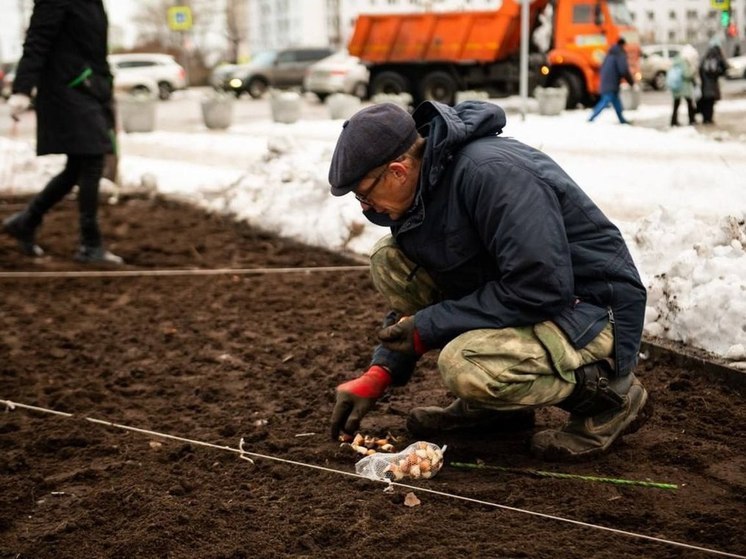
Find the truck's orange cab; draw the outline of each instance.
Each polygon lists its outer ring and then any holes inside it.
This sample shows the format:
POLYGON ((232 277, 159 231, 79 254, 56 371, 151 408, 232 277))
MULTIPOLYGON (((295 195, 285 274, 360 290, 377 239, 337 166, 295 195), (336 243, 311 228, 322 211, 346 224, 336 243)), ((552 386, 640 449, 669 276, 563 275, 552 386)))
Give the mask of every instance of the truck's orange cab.
POLYGON ((550 85, 561 85, 568 88, 570 96, 578 100, 590 103, 599 92, 600 77, 599 70, 608 49, 622 37, 626 40, 625 50, 628 55, 630 69, 633 75, 639 75, 640 43, 639 34, 632 24, 631 16, 623 0, 572 0, 560 1, 555 2, 553 47, 547 55, 548 67, 545 71, 550 85))

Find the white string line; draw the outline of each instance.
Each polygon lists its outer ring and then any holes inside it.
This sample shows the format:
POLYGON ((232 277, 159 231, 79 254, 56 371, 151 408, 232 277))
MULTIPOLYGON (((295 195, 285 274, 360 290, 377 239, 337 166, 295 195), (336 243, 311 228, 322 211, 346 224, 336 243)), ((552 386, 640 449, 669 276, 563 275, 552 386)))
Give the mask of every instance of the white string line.
MULTIPOLYGON (((538 517, 646 540, 736 559, 746 559, 745 556, 680 542, 604 526, 514 507, 459 495, 387 480, 374 480, 356 473, 344 471, 317 465, 248 451, 243 448, 243 439, 241 439, 239 448, 235 448, 130 426, 90 417, 81 417, 86 421, 115 428, 154 436, 158 437, 236 453, 242 458, 250 457, 264 459, 283 463, 385 484, 390 487, 394 486, 459 500, 538 517)), ((70 418, 77 418, 74 414, 62 412, 6 400, 0 400, 6 406, 6 410, 13 410, 17 407, 41 412, 54 414, 70 418)))
POLYGON ((280 274, 322 272, 360 271, 369 269, 368 265, 350 265, 344 266, 295 267, 289 268, 247 268, 189 269, 125 270, 87 270, 44 272, 0 272, 0 278, 17 279, 46 278, 85 278, 118 277, 172 276, 202 276, 225 275, 280 274))

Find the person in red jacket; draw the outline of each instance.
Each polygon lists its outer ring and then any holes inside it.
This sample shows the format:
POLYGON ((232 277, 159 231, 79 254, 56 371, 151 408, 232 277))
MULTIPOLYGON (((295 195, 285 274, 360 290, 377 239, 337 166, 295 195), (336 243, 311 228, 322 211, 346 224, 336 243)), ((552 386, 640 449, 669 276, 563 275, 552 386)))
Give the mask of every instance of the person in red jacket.
POLYGON ((416 436, 533 425, 533 409, 553 405, 571 412, 566 426, 533 434, 531 450, 542 459, 587 458, 607 451, 622 435, 636 431, 648 417, 647 392, 633 372, 639 352, 647 294, 620 231, 565 172, 545 154, 514 139, 499 136, 506 122, 504 110, 488 102, 466 101, 453 107, 433 102, 422 103, 412 115, 394 104, 379 104, 361 110, 344 123, 328 172, 333 196, 353 193, 369 221, 391 229, 371 251, 371 279, 389 308, 369 367, 361 376, 338 385, 331 423, 331 436, 354 435, 365 416, 389 387, 408 383, 421 354, 439 349, 438 367, 443 383, 457 399, 448 407, 426 406, 412 409, 407 419, 407 429, 416 436))
POLYGON ((88 263, 122 264, 122 258, 104 249, 97 215, 100 180, 103 174, 105 154, 114 152, 115 146, 112 77, 107 60, 108 21, 102 0, 36 0, 13 85, 13 93, 8 101, 12 117, 16 119, 30 107, 32 91, 36 91, 34 105, 37 115, 37 155, 65 154, 67 158, 65 166, 28 205, 26 209, 3 220, 3 231, 17 240, 23 252, 35 258, 45 253, 36 242, 36 234, 45 214, 78 185, 80 245, 75 259, 88 263))

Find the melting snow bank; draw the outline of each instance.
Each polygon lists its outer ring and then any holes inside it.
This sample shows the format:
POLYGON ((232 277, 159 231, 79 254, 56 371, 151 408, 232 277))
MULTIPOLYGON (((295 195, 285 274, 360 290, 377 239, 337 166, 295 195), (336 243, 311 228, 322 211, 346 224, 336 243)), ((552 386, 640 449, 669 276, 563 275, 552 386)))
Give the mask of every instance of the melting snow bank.
POLYGON ((741 368, 746 368, 746 211, 718 218, 701 219, 684 210, 674 212, 658 209, 638 223, 626 225, 623 229, 648 288, 648 305, 646 311, 645 334, 679 342, 704 349, 732 361, 741 361, 741 368))
MULTIPOLYGON (((513 119, 511 135, 542 148, 558 160, 621 229, 649 290, 645 334, 699 348, 729 360, 733 366, 746 369, 746 156, 745 144, 716 142, 689 131, 684 133, 606 125, 590 126, 573 113, 566 117, 530 117, 524 124, 513 119), (561 143, 556 126, 560 126, 570 144, 561 143)), ((230 214, 264 230, 327 249, 367 254, 384 230, 367 222, 353 197, 331 197, 326 174, 341 121, 311 121, 287 125, 264 123, 239 127, 223 134, 166 132, 124 136, 120 167, 122 191, 156 192, 191 202, 208 210, 230 214)), ((62 156, 36 158, 30 145, 0 138, 0 177, 7 193, 35 192, 62 166, 62 156)))

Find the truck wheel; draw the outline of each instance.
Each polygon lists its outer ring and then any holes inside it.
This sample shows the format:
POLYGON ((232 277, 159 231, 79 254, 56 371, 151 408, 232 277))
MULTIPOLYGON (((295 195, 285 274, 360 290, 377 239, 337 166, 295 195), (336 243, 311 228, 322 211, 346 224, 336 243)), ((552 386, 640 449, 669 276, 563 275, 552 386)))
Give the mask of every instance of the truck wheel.
POLYGON ((392 71, 384 71, 377 75, 372 81, 370 89, 371 96, 378 94, 390 94, 397 95, 403 93, 410 93, 409 83, 407 79, 399 73, 392 71))
POLYGON ((581 80, 576 74, 569 72, 561 72, 552 79, 551 84, 554 87, 563 87, 567 89, 567 98, 566 109, 575 109, 580 102, 582 102, 584 94, 584 89, 581 80))
POLYGON ((458 89, 457 83, 451 75, 442 71, 436 71, 425 75, 421 82, 420 93, 422 100, 429 101, 436 101, 450 105, 454 105, 456 93, 458 89))

